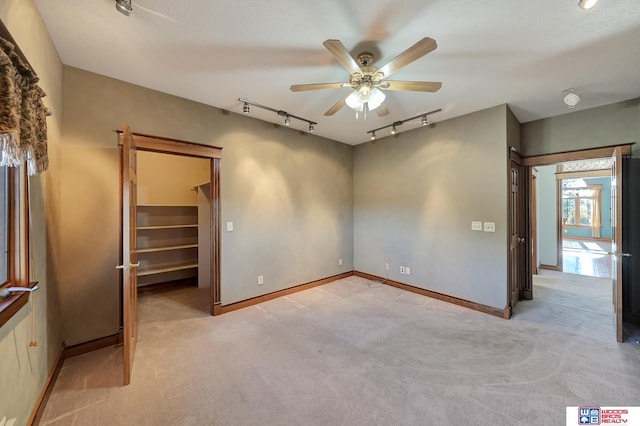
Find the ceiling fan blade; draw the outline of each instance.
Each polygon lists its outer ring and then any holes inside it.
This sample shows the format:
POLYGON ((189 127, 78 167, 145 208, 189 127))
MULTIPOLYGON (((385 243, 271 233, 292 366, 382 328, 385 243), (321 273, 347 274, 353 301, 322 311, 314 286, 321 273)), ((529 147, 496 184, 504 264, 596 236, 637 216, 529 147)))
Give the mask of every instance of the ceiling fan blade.
POLYGON ((408 81, 385 81, 380 85, 380 89, 386 90, 407 91, 437 92, 441 88, 442 84, 441 82, 430 82, 408 81))
POLYGON ((323 44, 334 56, 343 66, 351 75, 362 72, 358 64, 345 47, 339 40, 330 39, 323 42, 323 44))
POLYGON ((437 47, 436 41, 428 37, 425 37, 383 66, 379 68, 379 71, 383 73, 385 78, 396 72, 396 71, 418 59, 436 49, 437 47))
POLYGON ((328 110, 323 114, 326 116, 332 116, 344 106, 347 104, 345 102, 346 98, 352 93, 348 93, 344 96, 335 104, 328 110))
POLYGON ((314 90, 328 89, 335 88, 350 87, 350 83, 320 83, 316 84, 306 84, 294 85, 290 86, 290 90, 293 92, 307 91, 314 90))
POLYGON ((381 117, 388 115, 390 111, 389 110, 385 104, 381 104, 376 110, 378 116, 381 117))

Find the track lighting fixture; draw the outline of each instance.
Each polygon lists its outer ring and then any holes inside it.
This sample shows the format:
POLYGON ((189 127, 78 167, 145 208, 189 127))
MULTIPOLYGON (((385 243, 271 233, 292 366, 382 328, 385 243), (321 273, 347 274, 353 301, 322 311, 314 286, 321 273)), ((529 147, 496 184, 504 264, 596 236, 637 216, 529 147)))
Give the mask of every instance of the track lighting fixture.
POLYGON ((564 96, 563 100, 566 105, 570 108, 574 108, 581 100, 581 97, 576 93, 574 88, 570 88, 563 91, 564 96))
POLYGON ((441 109, 437 109, 432 111, 414 116, 404 120, 395 121, 394 123, 381 127, 367 131, 367 133, 371 133, 371 140, 376 140, 376 131, 377 131, 391 127, 391 134, 396 136, 397 132, 397 127, 407 122, 420 118, 421 120, 421 126, 425 126, 429 124, 428 116, 435 113, 443 111, 441 109))
POLYGON ((118 11, 126 16, 130 16, 130 15, 132 11, 132 0, 116 0, 115 5, 117 11, 118 9, 118 11))
POLYGON ((594 7, 598 0, 579 0, 578 4, 580 8, 586 10, 590 9, 594 7))
POLYGON ((278 110, 264 105, 259 104, 243 98, 237 99, 244 104, 242 108, 243 113, 250 113, 250 105, 253 106, 264 109, 274 112, 280 116, 284 118, 284 126, 291 126, 291 118, 298 120, 308 123, 308 129, 309 133, 315 133, 315 128, 316 122, 300 117, 290 114, 287 112, 282 110, 278 110))

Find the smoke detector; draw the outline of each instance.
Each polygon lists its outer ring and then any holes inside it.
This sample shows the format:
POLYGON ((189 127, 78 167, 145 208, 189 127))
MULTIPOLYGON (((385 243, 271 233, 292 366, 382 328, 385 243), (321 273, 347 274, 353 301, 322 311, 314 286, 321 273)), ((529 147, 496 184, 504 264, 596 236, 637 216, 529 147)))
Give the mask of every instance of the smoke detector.
POLYGON ((570 88, 563 91, 564 96, 563 100, 565 104, 566 104, 568 108, 573 108, 581 101, 581 97, 576 93, 574 88, 570 88))

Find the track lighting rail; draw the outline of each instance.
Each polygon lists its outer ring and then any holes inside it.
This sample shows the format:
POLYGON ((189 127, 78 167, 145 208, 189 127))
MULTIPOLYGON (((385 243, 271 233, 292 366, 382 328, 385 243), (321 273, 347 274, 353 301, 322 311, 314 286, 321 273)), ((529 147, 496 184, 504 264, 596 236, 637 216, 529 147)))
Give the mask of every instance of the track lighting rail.
POLYGON ((239 102, 243 102, 243 113, 250 113, 250 105, 263 109, 274 112, 280 116, 284 117, 284 124, 289 127, 291 123, 291 119, 295 119, 307 123, 309 127, 308 128, 310 133, 314 133, 317 122, 312 121, 289 113, 287 111, 275 109, 249 100, 244 98, 238 98, 239 102))
POLYGON ((365 133, 371 134, 371 140, 376 140, 376 132, 388 128, 392 127, 391 134, 395 135, 397 132, 397 127, 398 127, 405 123, 416 119, 421 118, 421 125, 424 126, 429 124, 428 117, 429 115, 443 111, 440 108, 426 113, 424 113, 405 119, 396 121, 391 124, 374 129, 370 130, 365 133))

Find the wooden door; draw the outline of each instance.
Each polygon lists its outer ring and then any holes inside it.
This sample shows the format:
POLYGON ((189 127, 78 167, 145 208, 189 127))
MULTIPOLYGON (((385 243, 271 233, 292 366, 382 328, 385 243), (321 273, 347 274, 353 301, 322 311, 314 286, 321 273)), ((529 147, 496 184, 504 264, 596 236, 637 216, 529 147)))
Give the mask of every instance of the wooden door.
POLYGON ((529 238, 530 242, 532 274, 537 275, 539 267, 538 255, 537 222, 537 171, 532 169, 530 192, 530 203, 531 231, 529 238))
POLYGON ((218 314, 221 306, 220 279, 220 241, 221 231, 220 227, 221 219, 220 190, 220 158, 211 158, 210 163, 210 176, 209 197, 211 201, 210 217, 211 231, 210 241, 211 243, 211 262, 210 266, 211 288, 211 294, 210 313, 214 315, 218 314))
POLYGON ((622 270, 622 258, 629 255, 622 252, 622 171, 621 150, 617 147, 613 153, 612 157, 613 163, 611 181, 611 212, 612 234, 611 263, 611 270, 614 312, 615 312, 616 334, 617 341, 620 342, 624 341, 623 331, 622 270))
POLYGON ((520 299, 520 270, 522 266, 520 261, 521 257, 521 245, 520 226, 521 222, 520 197, 520 166, 512 159, 510 162, 510 199, 509 206, 510 216, 509 225, 510 247, 509 272, 509 298, 511 309, 514 308, 520 299))
POLYGON ((118 265, 123 270, 123 294, 124 362, 124 385, 130 384, 137 338, 137 269, 139 265, 137 257, 136 226, 136 202, 137 198, 136 149, 133 137, 128 126, 125 126, 122 134, 121 167, 122 179, 122 265, 118 265))

